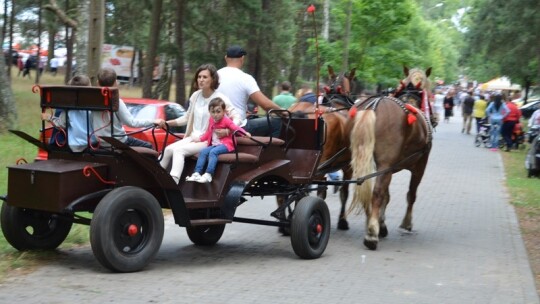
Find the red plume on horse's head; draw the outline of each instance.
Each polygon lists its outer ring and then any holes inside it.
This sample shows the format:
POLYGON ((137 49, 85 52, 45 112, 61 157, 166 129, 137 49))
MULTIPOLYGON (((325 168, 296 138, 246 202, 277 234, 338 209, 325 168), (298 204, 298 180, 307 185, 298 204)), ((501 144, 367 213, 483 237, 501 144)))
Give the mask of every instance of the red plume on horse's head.
POLYGON ((307 12, 310 13, 314 13, 315 11, 315 7, 312 3, 307 9, 307 12))

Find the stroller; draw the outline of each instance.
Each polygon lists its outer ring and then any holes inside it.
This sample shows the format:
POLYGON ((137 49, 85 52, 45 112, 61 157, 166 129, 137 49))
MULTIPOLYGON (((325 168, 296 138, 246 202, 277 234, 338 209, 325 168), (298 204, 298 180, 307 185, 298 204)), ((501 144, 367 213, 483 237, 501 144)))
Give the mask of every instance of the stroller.
POLYGON ((475 137, 475 146, 477 147, 481 147, 479 146, 484 145, 484 147, 488 148, 491 146, 490 141, 490 132, 491 126, 488 122, 488 118, 483 118, 485 119, 480 120, 479 124, 480 126, 479 130, 475 137))
POLYGON ((540 135, 539 137, 540 129, 540 125, 534 125, 526 134, 527 140, 531 145, 526 157, 525 163, 525 167, 527 170, 529 178, 533 176, 540 176, 540 135))

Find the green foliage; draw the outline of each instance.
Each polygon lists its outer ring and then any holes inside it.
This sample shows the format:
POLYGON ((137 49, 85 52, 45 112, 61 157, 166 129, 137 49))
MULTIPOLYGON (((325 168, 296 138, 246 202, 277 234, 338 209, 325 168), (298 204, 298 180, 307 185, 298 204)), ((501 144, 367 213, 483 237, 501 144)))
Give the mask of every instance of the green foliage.
POLYGON ((477 63, 476 54, 484 58, 490 68, 482 67, 474 73, 485 78, 489 78, 494 76, 503 75, 509 76, 514 81, 524 85, 540 81, 540 46, 538 36, 540 7, 537 0, 482 0, 477 2, 473 9, 472 13, 474 20, 470 25, 470 30, 467 34, 467 47, 463 55, 465 63, 474 69, 473 63, 477 63), (484 75, 482 71, 491 72, 496 66, 497 74, 484 75))

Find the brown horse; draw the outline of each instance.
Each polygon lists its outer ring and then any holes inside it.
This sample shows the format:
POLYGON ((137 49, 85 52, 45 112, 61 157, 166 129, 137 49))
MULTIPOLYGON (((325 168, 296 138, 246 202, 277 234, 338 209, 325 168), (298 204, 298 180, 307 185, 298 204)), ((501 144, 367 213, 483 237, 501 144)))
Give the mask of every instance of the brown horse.
MULTIPOLYGON (((323 104, 317 107, 313 104, 308 102, 298 102, 292 105, 288 110, 294 115, 300 115, 312 118, 316 115, 321 115, 325 123, 325 140, 319 167, 317 169, 320 174, 320 180, 324 179, 325 174, 339 170, 343 170, 343 178, 348 181, 352 175, 350 164, 351 157, 349 135, 346 131, 348 116, 348 111, 352 104, 350 96, 352 79, 354 79, 355 69, 339 75, 335 74, 332 67, 328 65, 328 81, 325 90, 326 92, 323 104), (315 113, 319 110, 319 114, 315 113)), ((346 217, 346 204, 349 194, 348 185, 340 187, 340 193, 341 209, 338 224, 338 229, 343 230, 350 229, 346 217)), ((326 190, 318 191, 318 196, 326 199, 326 190)), ((278 204, 283 201, 283 198, 278 198, 278 204)))
MULTIPOLYGON (((320 179, 323 179, 325 174, 342 169, 343 173, 344 179, 350 179, 352 175, 350 164, 351 155, 348 147, 350 146, 349 137, 346 131, 347 119, 345 114, 340 113, 340 110, 332 107, 320 106, 318 108, 325 123, 325 140, 319 167, 316 172, 320 173, 320 179)), ((288 109, 294 115, 301 115, 311 118, 315 117, 317 109, 314 104, 307 102, 297 102, 288 109)), ((343 230, 349 229, 348 223, 346 217, 346 204, 349 194, 348 187, 345 186, 340 188, 341 209, 338 224, 338 229, 343 230)), ((324 199, 326 196, 326 191, 319 191, 317 195, 324 199)))
POLYGON ((390 199, 389 190, 392 174, 404 169, 411 171, 411 178, 407 195, 408 207, 400 227, 407 230, 412 230, 412 213, 418 187, 422 179, 427 163, 432 143, 432 128, 423 114, 414 107, 406 105, 398 99, 391 97, 370 97, 351 108, 350 114, 352 118, 347 125, 350 133, 352 159, 351 163, 354 179, 366 179, 362 184, 355 186, 355 190, 349 211, 358 211, 362 206, 366 214, 366 232, 364 240, 365 246, 374 251, 377 247, 379 238, 387 236, 388 232, 385 222, 385 211, 390 199))

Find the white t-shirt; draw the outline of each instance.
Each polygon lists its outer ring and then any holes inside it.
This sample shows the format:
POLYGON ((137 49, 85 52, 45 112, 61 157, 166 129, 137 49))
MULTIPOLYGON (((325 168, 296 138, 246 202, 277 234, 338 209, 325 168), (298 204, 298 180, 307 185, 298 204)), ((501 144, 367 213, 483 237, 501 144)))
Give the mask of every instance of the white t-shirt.
POLYGON ((231 67, 225 67, 218 70, 220 84, 217 91, 227 96, 233 105, 240 113, 242 122, 240 126, 244 126, 247 122, 246 118, 247 106, 247 102, 250 95, 260 90, 254 78, 250 75, 237 68, 231 67))
MULTIPOLYGON (((116 139, 122 142, 126 142, 127 138, 123 125, 127 125, 135 128, 153 126, 153 120, 140 119, 136 119, 133 117, 122 99, 119 99, 119 104, 118 111, 114 113, 112 129, 112 132, 116 139)), ((94 131, 94 135, 100 137, 107 136, 111 136, 111 125, 110 118, 111 120, 110 112, 106 111, 92 111, 91 114, 94 131)), ((101 143, 108 147, 108 144, 103 141, 101 143)))

